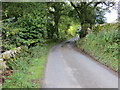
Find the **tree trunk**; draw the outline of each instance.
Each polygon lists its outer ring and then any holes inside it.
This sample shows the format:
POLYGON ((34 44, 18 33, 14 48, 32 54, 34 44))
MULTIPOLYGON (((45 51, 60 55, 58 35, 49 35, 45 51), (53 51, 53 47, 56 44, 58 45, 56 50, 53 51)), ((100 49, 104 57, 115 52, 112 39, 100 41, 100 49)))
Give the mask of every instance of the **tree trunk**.
POLYGON ((54 20, 55 24, 54 27, 55 33, 57 36, 57 38, 59 38, 59 34, 58 25, 60 17, 60 8, 56 6, 54 7, 56 11, 54 14, 54 20))
POLYGON ((81 30, 79 34, 80 39, 81 38, 85 37, 88 33, 87 32, 87 28, 83 23, 81 26, 81 30))
POLYGON ((55 29, 55 33, 57 36, 57 38, 59 38, 59 34, 58 27, 58 23, 59 19, 56 19, 55 22, 55 26, 54 31, 55 29))
POLYGON ((50 40, 51 39, 53 38, 54 30, 54 26, 51 24, 49 24, 47 28, 47 36, 50 40))

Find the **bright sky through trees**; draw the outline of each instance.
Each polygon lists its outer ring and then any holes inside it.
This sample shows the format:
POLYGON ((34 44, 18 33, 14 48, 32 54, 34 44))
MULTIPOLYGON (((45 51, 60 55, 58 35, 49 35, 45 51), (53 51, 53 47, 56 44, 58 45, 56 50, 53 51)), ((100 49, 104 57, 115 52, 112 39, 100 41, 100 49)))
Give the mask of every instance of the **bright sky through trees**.
POLYGON ((107 23, 115 22, 118 16, 118 11, 117 10, 113 10, 109 13, 106 13, 105 17, 107 18, 107 23))
MULTIPOLYGON (((107 19, 107 23, 115 22, 118 17, 118 9, 114 10, 116 9, 112 9, 110 13, 106 13, 105 16, 107 19)), ((115 0, 113 1, 117 3, 116 6, 117 8, 118 6, 117 5, 120 0, 115 0)))

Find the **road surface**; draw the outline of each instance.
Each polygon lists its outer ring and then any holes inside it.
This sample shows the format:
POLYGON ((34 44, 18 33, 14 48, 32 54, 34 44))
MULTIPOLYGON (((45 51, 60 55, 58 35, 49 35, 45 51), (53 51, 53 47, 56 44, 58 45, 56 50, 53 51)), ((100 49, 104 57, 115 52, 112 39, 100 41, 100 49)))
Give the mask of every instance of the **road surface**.
POLYGON ((118 79, 117 75, 113 73, 109 70, 104 67, 95 61, 93 60, 89 57, 77 51, 72 48, 71 44, 67 43, 68 44, 63 43, 58 45, 57 45, 52 48, 49 54, 48 59, 46 66, 44 79, 42 88, 118 88, 118 79))

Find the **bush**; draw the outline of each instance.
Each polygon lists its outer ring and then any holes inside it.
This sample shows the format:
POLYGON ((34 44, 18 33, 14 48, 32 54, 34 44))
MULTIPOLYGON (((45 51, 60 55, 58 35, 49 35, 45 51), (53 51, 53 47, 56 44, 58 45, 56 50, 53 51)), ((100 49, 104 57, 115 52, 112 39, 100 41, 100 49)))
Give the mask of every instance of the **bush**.
POLYGON ((32 44, 33 43, 41 42, 45 41, 46 34, 45 29, 46 31, 46 23, 45 25, 46 19, 46 10, 42 9, 46 7, 46 3, 30 3, 32 2, 25 3, 19 2, 15 2, 13 3, 9 2, 7 3, 3 3, 3 13, 2 24, 3 22, 2 31, 2 38, 3 42, 2 47, 3 47, 3 51, 9 50, 16 47, 23 45, 28 45, 28 46, 32 44), (15 10, 12 9, 14 8, 15 10))
POLYGON ((114 24, 107 24, 105 25, 100 27, 99 25, 99 27, 100 31, 96 33, 91 33, 87 35, 84 39, 79 39, 81 40, 77 41, 77 46, 83 49, 89 53, 93 56, 100 62, 108 66, 113 69, 113 70, 118 71, 118 46, 119 39, 118 30, 117 26, 114 24))

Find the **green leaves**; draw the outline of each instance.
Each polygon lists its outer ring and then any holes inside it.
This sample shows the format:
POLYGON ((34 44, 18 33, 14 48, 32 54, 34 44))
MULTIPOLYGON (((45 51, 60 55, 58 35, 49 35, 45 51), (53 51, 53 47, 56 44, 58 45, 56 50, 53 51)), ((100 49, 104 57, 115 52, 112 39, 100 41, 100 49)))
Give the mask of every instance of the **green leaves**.
POLYGON ((41 80, 43 76, 44 68, 48 52, 53 45, 54 45, 56 44, 52 42, 52 43, 42 45, 38 45, 29 49, 25 48, 27 49, 23 48, 25 49, 20 53, 16 59, 17 60, 15 60, 11 62, 10 59, 8 62, 7 60, 7 65, 12 68, 14 73, 13 72, 10 76, 6 77, 11 79, 9 80, 10 79, 6 79, 4 84, 3 84, 2 88, 29 88, 27 89, 34 88, 40 88, 40 86, 42 86, 40 82, 38 81, 41 80))
POLYGON ((119 37, 118 36, 118 32, 117 23, 113 24, 109 24, 111 25, 107 24, 102 26, 99 26, 99 30, 101 30, 95 33, 93 32, 94 33, 89 33, 86 37, 81 40, 80 39, 77 43, 77 46, 80 47, 86 51, 91 55, 92 55, 100 62, 107 65, 108 66, 116 71, 118 71, 118 48, 119 50, 118 45, 118 41, 119 37))
POLYGON ((7 44, 13 44, 17 46, 24 45, 29 45, 33 43, 35 43, 39 41, 43 41, 45 37, 44 36, 46 28, 45 27, 46 17, 46 13, 45 9, 46 3, 36 3, 32 2, 26 3, 14 2, 12 3, 3 3, 3 25, 4 23, 3 32, 3 38, 5 43, 6 39, 8 41, 7 44))

